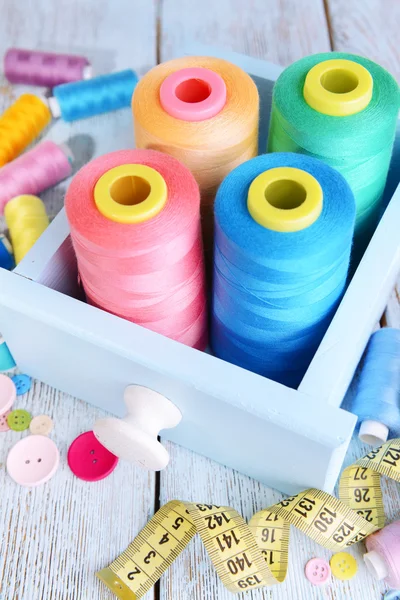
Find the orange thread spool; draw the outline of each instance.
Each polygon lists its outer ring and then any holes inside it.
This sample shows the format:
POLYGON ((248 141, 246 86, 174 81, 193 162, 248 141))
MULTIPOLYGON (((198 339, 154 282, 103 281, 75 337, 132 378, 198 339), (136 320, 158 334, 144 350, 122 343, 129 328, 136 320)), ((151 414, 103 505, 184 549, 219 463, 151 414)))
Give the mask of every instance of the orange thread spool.
POLYGON ((51 120, 51 113, 46 103, 40 98, 32 94, 23 94, 15 101, 13 105, 6 110, 0 118, 0 167, 11 161, 15 158, 30 144, 35 140, 51 120))
MULTIPOLYGON (((250 76, 237 66, 221 59, 210 57, 184 57, 161 64, 149 71, 139 82, 135 90, 132 102, 136 147, 162 151, 175 157, 190 169, 200 187, 203 233, 206 250, 210 253, 212 245, 213 217, 213 202, 218 187, 227 174, 240 164, 257 155, 258 142, 259 100, 257 88, 250 76), (224 107, 215 115, 210 118, 198 121, 183 120, 167 113, 160 101, 160 88, 167 77, 181 70, 193 68, 207 69, 222 77, 226 87, 226 101, 224 107)), ((187 99, 188 104, 204 101, 204 86, 198 85, 200 98, 192 94, 187 99)))

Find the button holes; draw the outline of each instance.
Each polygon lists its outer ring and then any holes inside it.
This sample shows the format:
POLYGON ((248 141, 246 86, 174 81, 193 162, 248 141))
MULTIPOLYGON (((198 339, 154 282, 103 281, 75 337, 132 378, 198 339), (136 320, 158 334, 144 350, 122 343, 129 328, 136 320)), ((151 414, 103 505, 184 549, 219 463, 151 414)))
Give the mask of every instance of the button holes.
POLYGON ((95 451, 93 448, 90 452, 91 456, 92 455, 96 452, 95 451))
POLYGON ((25 463, 25 464, 29 464, 30 462, 30 460, 26 460, 25 463))
POLYGON ((317 571, 319 568, 319 566, 317 564, 316 567, 315 567, 317 571))
POLYGON ((95 464, 98 462, 97 459, 95 459, 92 461, 94 465, 95 464))
POLYGON ((317 576, 317 572, 314 572, 313 575, 315 578, 317 576))
POLYGON ((38 458, 37 461, 39 463, 43 460, 40 458, 38 458))

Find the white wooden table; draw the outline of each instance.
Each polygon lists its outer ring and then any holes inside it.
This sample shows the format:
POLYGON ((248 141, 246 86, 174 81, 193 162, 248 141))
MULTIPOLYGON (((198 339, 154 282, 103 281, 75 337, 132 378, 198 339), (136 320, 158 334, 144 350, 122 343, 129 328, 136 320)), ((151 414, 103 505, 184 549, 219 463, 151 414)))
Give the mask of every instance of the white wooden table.
MULTIPOLYGON (((171 458, 170 466, 163 473, 155 475, 121 462, 110 477, 98 483, 89 484, 74 478, 66 463, 66 453, 69 445, 78 434, 91 428, 102 412, 36 381, 28 396, 19 400, 17 405, 37 414, 50 414, 57 424, 52 436, 61 451, 62 464, 55 477, 47 485, 31 490, 19 487, 10 480, 5 471, 5 461, 9 448, 26 433, 0 433, 0 600, 111 600, 113 596, 94 576, 95 571, 105 566, 127 546, 160 504, 175 498, 230 505, 249 518, 254 512, 279 500, 281 494, 213 462, 167 442, 171 458)), ((12 45, 86 53, 98 71, 132 67, 141 75, 158 62, 172 57, 180 48, 194 40, 224 47, 284 65, 307 54, 334 49, 364 54, 378 61, 400 77, 400 59, 396 27, 400 22, 400 4, 389 0, 204 0, 198 2, 184 0, 0 0, 0 56, 12 45)), ((329 557, 329 553, 292 529, 289 574, 285 583, 271 590, 256 591, 246 596, 253 599, 294 600, 334 599, 375 600, 381 598, 385 587, 374 582, 363 566, 361 545, 351 551, 358 558, 359 574, 348 583, 335 580, 326 588, 311 587, 303 573, 305 563, 313 556, 329 557)), ((146 598, 181 600, 227 600, 231 596, 217 579, 202 544, 196 538, 146 598)), ((71 126, 59 122, 47 137, 61 142, 70 136, 90 131, 94 140, 109 144, 104 150, 114 150, 113 140, 102 139, 101 117, 71 126)), ((400 517, 400 490, 391 482, 384 485, 388 518, 400 517)), ((66 183, 43 195, 50 215, 56 214, 62 204, 66 183)), ((11 103, 15 91, 0 75, 0 110, 11 103)), ((367 450, 354 440, 346 458, 349 464, 367 450)), ((390 303, 391 319, 400 324, 400 309, 395 292, 390 303)), ((88 143, 80 146, 79 161, 87 160, 94 149, 88 143)), ((127 113, 108 116, 120 128, 126 125, 127 113)), ((126 145, 133 143, 129 126, 126 130, 126 145)), ((34 340, 26 339, 34 352, 34 340)))

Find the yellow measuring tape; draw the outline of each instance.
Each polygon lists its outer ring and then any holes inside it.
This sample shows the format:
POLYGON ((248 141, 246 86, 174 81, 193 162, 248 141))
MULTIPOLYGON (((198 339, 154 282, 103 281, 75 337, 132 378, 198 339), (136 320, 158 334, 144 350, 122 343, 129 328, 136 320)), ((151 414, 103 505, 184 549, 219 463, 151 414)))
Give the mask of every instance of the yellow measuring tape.
POLYGON ((375 449, 354 464, 345 469, 340 479, 338 499, 325 492, 315 489, 308 489, 255 514, 248 523, 231 507, 192 503, 174 500, 163 506, 121 555, 97 575, 120 600, 135 600, 140 598, 151 588, 187 545, 196 532, 200 535, 217 572, 227 589, 234 593, 283 582, 287 574, 290 525, 294 526, 319 544, 336 552, 360 541, 384 526, 385 519, 380 479, 382 474, 400 483, 400 439, 394 439, 375 449))

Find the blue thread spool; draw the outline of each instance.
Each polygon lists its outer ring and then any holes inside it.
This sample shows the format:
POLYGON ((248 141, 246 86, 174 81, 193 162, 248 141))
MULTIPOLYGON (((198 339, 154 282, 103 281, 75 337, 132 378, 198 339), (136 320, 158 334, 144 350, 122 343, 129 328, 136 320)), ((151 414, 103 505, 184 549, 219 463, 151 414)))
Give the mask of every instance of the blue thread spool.
POLYGON ((5 342, 3 337, 0 332, 0 372, 7 371, 13 369, 16 365, 16 364, 5 342))
POLYGON ((226 177, 218 191, 215 204, 214 280, 211 337, 212 348, 218 357, 292 387, 298 386, 328 326, 345 288, 355 219, 355 204, 353 195, 347 183, 338 172, 314 158, 288 153, 276 153, 257 157, 239 166, 226 177), (282 167, 301 172, 314 182, 312 190, 307 183, 287 177, 258 186, 256 202, 261 215, 249 203, 255 180, 262 183, 264 178, 282 167), (321 190, 322 212, 311 201, 317 186, 321 190), (275 219, 285 221, 284 229, 277 232, 275 219), (306 206, 311 207, 312 218, 306 218, 302 212, 306 206), (260 225, 263 215, 268 214, 265 223, 260 225))
POLYGON ((376 446, 389 438, 400 437, 400 330, 388 327, 379 330, 372 334, 365 354, 364 363, 360 376, 355 396, 352 403, 351 411, 358 416, 359 437, 364 442, 376 446))
POLYGON ((137 76, 133 70, 129 69, 120 72, 99 76, 92 79, 63 84, 53 88, 53 95, 49 100, 49 105, 52 113, 55 118, 61 117, 64 121, 68 122, 86 118, 124 108, 130 107, 133 92, 138 80, 137 76))
POLYGON ((13 269, 15 265, 12 249, 11 245, 8 240, 4 235, 0 234, 0 268, 3 268, 9 270, 13 269))

